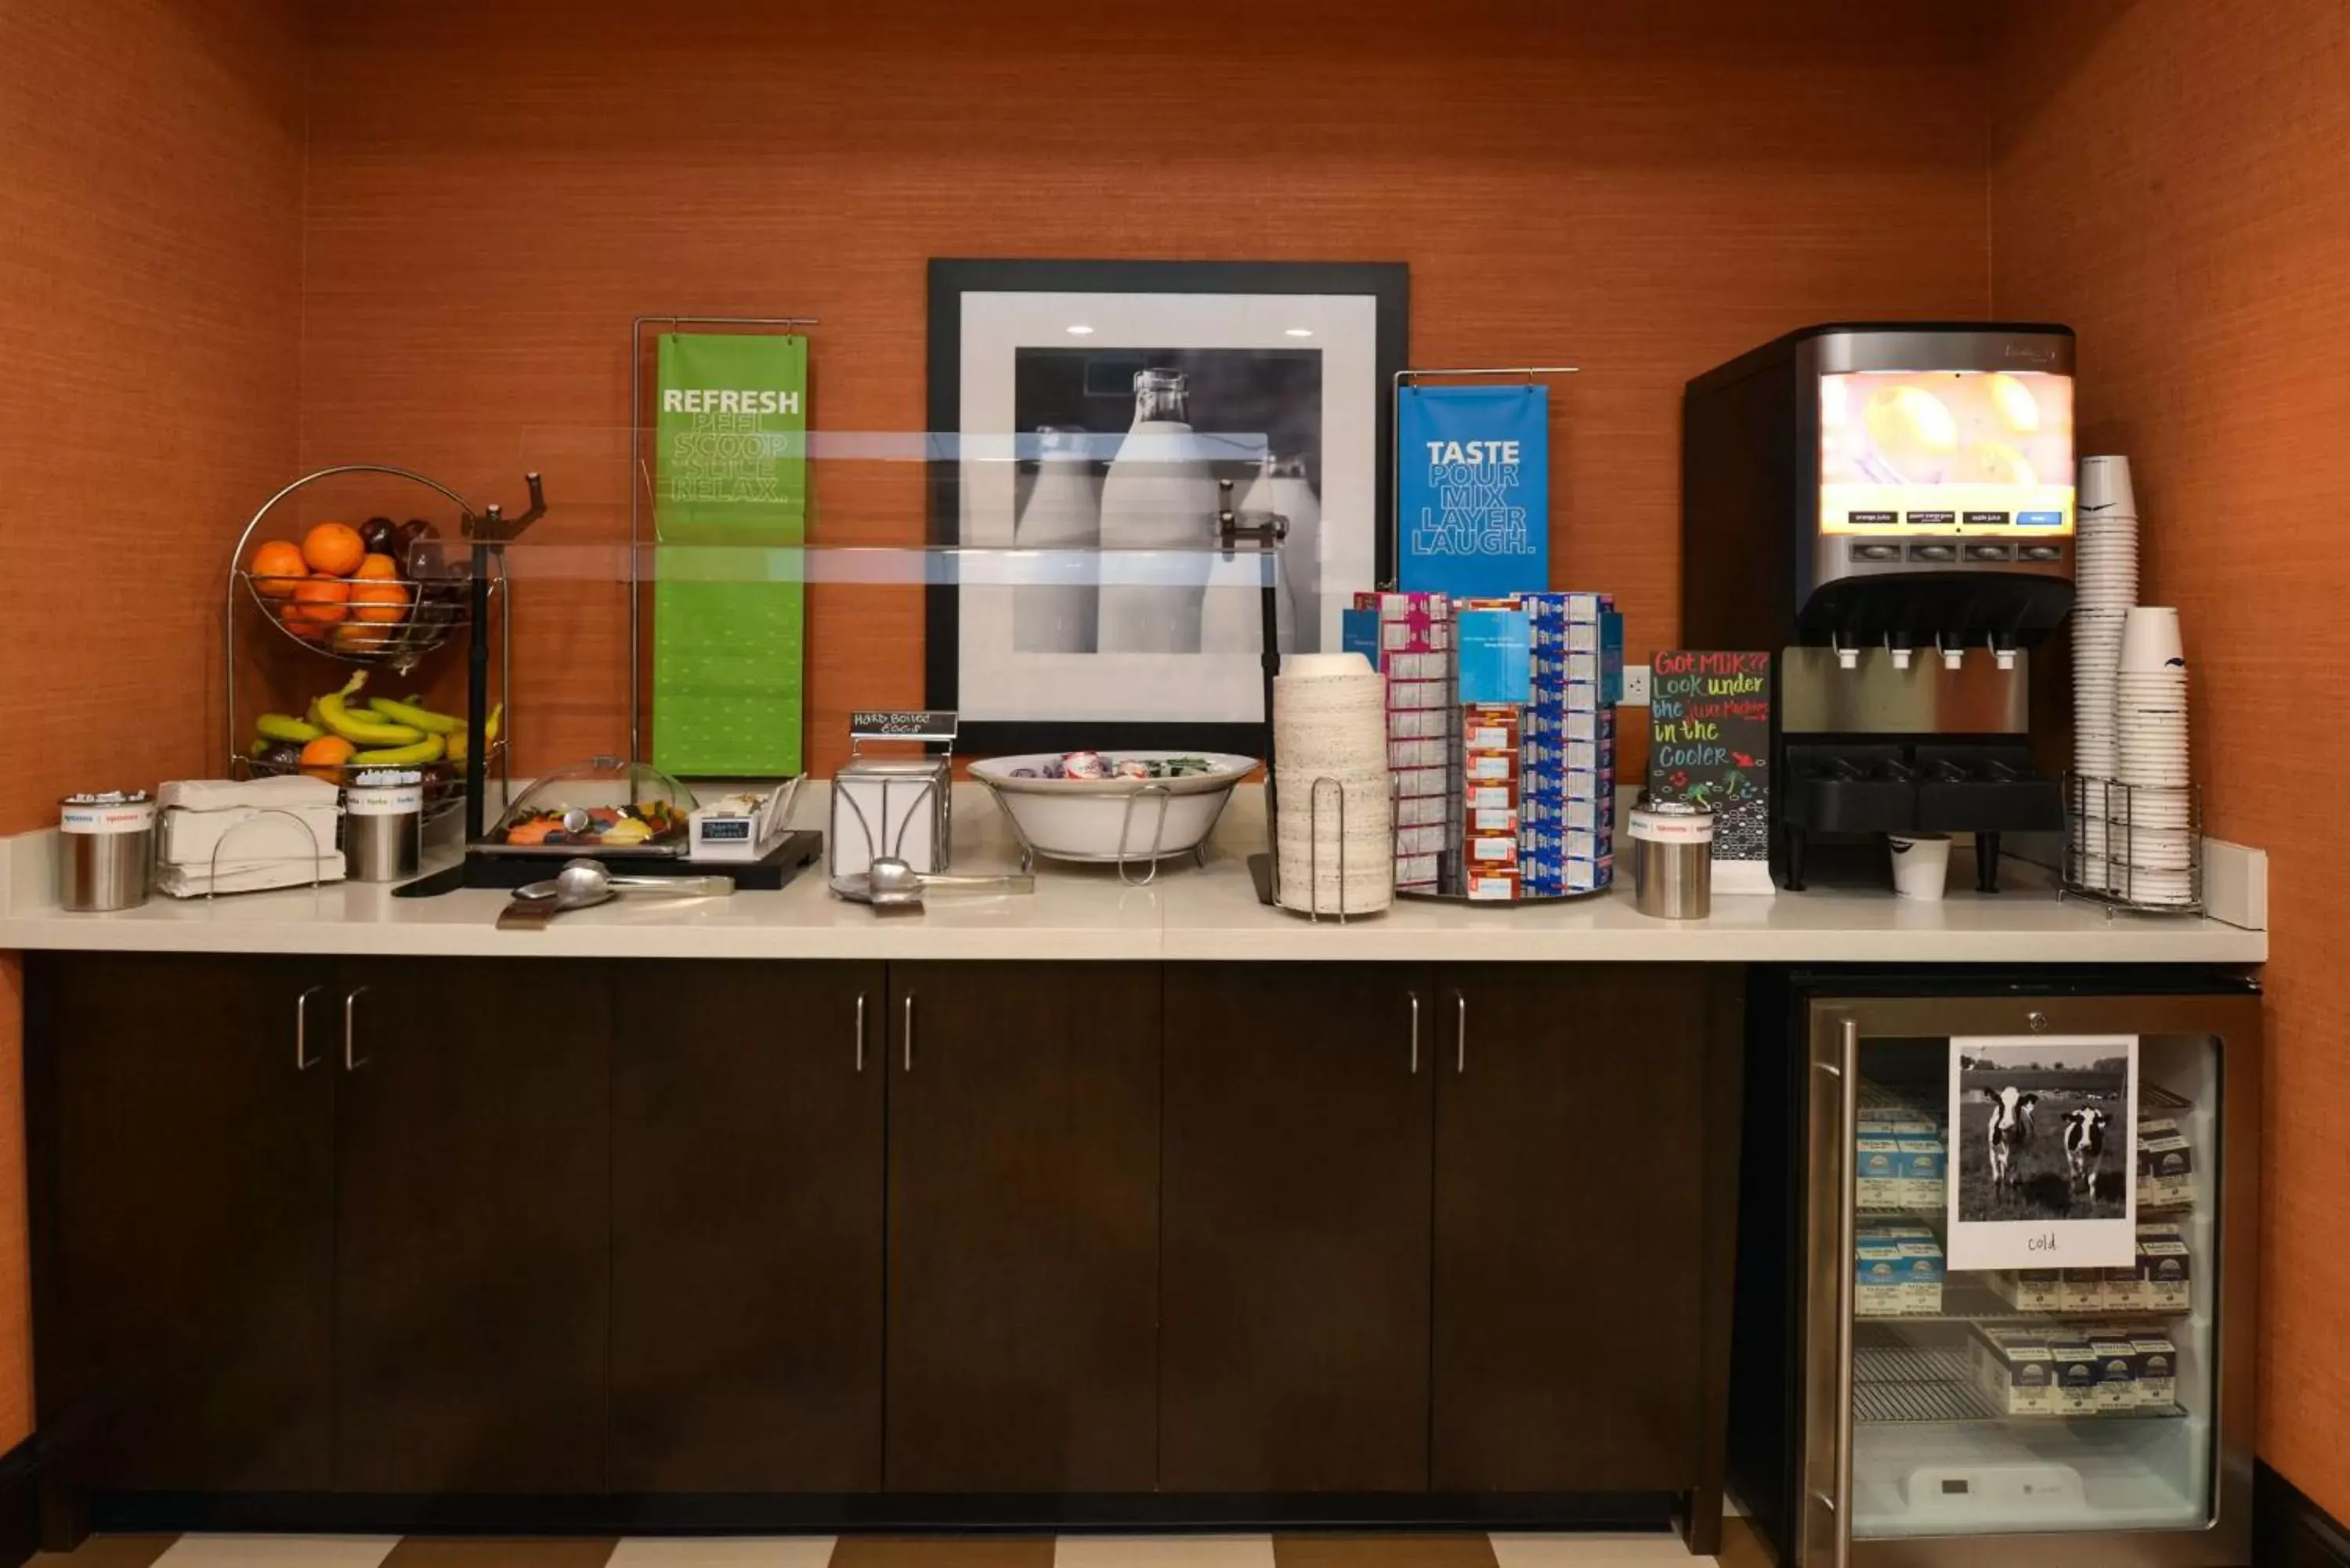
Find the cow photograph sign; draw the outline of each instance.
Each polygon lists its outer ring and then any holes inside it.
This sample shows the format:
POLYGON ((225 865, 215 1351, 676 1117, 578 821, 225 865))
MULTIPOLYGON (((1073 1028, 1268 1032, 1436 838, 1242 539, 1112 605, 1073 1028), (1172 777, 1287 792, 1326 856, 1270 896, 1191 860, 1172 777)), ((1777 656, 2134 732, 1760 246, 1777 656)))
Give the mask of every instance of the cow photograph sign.
POLYGON ((2136 1262, 2135 1135, 2139 1041, 2129 1035, 1958 1037, 1950 1040, 1947 1264, 1951 1270, 2127 1267, 2136 1262))

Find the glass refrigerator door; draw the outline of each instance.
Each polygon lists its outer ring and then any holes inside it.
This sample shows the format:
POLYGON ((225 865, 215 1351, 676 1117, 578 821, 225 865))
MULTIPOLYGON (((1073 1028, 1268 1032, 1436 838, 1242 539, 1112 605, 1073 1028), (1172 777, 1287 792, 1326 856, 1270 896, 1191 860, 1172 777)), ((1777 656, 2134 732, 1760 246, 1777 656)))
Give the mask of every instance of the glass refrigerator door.
POLYGON ((2239 1444, 2250 1429, 2249 1309, 2234 1313, 2224 1288, 2249 1279, 2251 1261, 2222 1256, 2228 1220, 2251 1231, 2248 1211, 2223 1212, 2228 1135, 2223 1033, 2206 1013, 2248 998, 2160 997, 2118 1001, 1995 1002, 1866 1002, 1815 1019, 1814 1145, 1813 1354, 1837 1379, 1814 1378, 1814 1402, 1829 1405, 1813 1453, 1827 1458, 1833 1561, 1987 1561, 1955 1537, 2011 1550, 2015 1537, 2130 1532, 2192 1532, 2165 1561, 2228 1560, 2220 1522, 2232 1428, 2239 1444), (1951 1183, 1961 1183, 1960 1217, 2031 1222, 2002 1232, 2018 1244, 2050 1223, 2113 1219, 2128 1261, 2097 1268, 1950 1270, 1951 1183), (1953 1059, 1972 1036, 2033 1037, 2012 1015, 2042 1018, 2047 1049, 2028 1043, 1953 1059), (2135 1095, 2121 1071, 2116 1036, 2136 1039, 2135 1095), (1835 1273, 1824 1276, 1821 1240, 1833 1236, 1835 1273), (2062 1044, 2066 1035, 2104 1037, 2105 1045, 2062 1044), (1841 1148, 1817 1147, 1825 1129, 1841 1148))

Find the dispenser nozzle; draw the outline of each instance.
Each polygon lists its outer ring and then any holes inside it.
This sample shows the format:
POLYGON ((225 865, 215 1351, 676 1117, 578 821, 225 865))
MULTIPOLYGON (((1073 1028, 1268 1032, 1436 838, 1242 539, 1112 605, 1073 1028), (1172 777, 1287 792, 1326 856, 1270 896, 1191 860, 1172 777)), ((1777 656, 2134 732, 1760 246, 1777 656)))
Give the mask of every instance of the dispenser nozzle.
POLYGON ((1962 667, 1964 650, 1962 646, 1943 645, 1939 650, 1945 671, 1959 672, 1962 667))
POLYGON ((1834 646, 1840 669, 1844 670, 1856 670, 1859 653, 1858 647, 1843 645, 1839 640, 1834 646))
POLYGON ((1896 671, 1907 671, 1911 668, 1913 649, 1906 646, 1894 646, 1889 649, 1892 666, 1896 671))
POLYGON ((2017 650, 2012 647, 1994 648, 1994 657, 1998 670, 2003 672, 2012 672, 2016 667, 2017 650))

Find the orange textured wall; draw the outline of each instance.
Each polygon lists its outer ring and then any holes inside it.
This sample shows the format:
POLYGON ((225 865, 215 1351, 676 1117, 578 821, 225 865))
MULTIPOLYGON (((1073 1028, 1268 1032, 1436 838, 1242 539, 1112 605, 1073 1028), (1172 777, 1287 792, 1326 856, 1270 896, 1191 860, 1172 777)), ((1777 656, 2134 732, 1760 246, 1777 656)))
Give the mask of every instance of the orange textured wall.
MULTIPOLYGON (((324 6, 314 65, 302 447, 306 462, 388 457, 511 501, 525 466, 542 466, 559 507, 545 540, 624 538, 629 320, 648 312, 814 315, 814 421, 830 430, 915 430, 924 420, 924 260, 943 255, 1401 259, 1412 265, 1412 357, 1418 364, 1580 363, 1556 400, 1557 578, 1621 594, 1635 651, 1672 641, 1677 597, 1678 390, 1686 377, 1795 325, 1860 315, 1980 315, 1987 306, 1976 15, 1965 5, 1756 6, 1731 0, 1601 7, 1507 4, 1452 15, 1399 0, 1215 0, 1086 10, 1030 0, 979 6, 908 0, 817 7, 715 0, 681 17, 620 0, 419 1, 396 6, 324 6)), ((625 743, 624 603, 616 591, 532 587, 520 599, 517 740, 525 770, 625 743)), ((920 698, 920 603, 912 592, 819 592, 811 605, 811 749, 819 772, 843 755, 847 708, 920 698)), ((920 540, 918 488, 820 484, 818 529, 831 539, 920 540)))
MULTIPOLYGON (((303 157, 303 18, 298 0, 14 0, 0 10, 0 335, 11 359, 0 389, 0 833, 52 824, 61 792, 203 774, 219 766, 220 591, 234 528, 287 474, 296 454, 303 157)), ((0 1449, 31 1429, 20 1062, 20 968, 0 954, 0 1449)))
POLYGON ((2271 850, 2272 946, 2263 1190, 2262 1454, 2337 1518, 2350 1518, 2350 1370, 2339 1351, 2350 1268, 2340 1241, 2350 1229, 2350 977, 2329 944, 2350 870, 2350 848, 2310 822, 2334 794, 2325 746, 2307 737, 2350 701, 2350 623, 2342 599, 2350 551, 2341 510, 2350 482, 2350 10, 2334 0, 2143 0, 2034 8, 2001 49, 1991 166, 1995 306, 2003 315, 2068 321, 2080 331, 2085 449, 2132 453, 2145 531, 2146 602, 2179 605, 2195 678, 2192 721, 2215 833, 2271 850))
POLYGON ((154 783, 218 770, 222 576, 234 532, 295 462, 304 140, 299 0, 129 0, 95 6, 67 0, 12 0, 0 14, 0 336, 10 347, 10 372, 0 383, 0 638, 11 675, 0 683, 0 832, 54 823, 54 798, 70 789, 154 783))

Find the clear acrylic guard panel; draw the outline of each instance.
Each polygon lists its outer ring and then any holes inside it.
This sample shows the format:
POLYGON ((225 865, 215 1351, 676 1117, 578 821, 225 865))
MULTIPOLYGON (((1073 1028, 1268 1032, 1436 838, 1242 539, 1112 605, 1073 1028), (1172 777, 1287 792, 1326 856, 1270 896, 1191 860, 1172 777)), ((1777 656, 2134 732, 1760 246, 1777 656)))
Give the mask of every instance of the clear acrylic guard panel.
POLYGON ((2207 1036, 2137 1036, 2136 1117, 2127 1138, 2117 1136, 2131 1103, 2107 1062, 2004 1055, 1996 1067, 1953 1075, 1951 1039, 1864 1038, 1852 1166, 1856 1194, 1851 1527, 1854 1539, 2194 1528, 2214 1516, 2220 1061, 2219 1043, 2207 1036), (2103 1268, 1948 1271, 1950 1182, 1968 1186, 1971 1212, 2052 1221, 2104 1215, 2135 1189, 2136 1261, 2103 1268), (2102 1113, 2109 1135, 2094 1156, 2085 1147, 2087 1113, 2102 1113))

